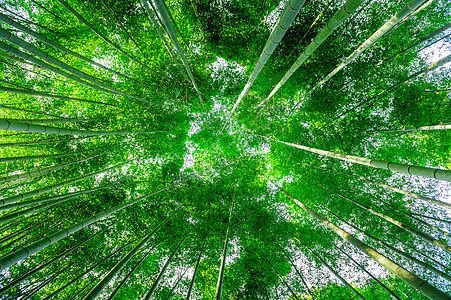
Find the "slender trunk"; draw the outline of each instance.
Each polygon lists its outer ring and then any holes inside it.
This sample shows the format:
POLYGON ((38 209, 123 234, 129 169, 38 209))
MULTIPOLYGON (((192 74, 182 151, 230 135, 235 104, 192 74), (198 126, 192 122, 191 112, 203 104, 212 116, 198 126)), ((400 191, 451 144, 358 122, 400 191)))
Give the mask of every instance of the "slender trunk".
MULTIPOLYGON (((161 17, 163 23, 166 28, 167 32, 175 47, 180 57, 188 75, 199 97, 200 102, 203 108, 205 109, 201 94, 198 88, 193 76, 190 68, 186 59, 183 51, 176 36, 175 32, 170 22, 166 8, 161 0, 151 0, 155 5, 155 7, 159 13, 161 17)), ((148 1, 144 0, 142 1, 148 1)))
POLYGON ((94 131, 86 130, 68 129, 56 127, 41 125, 9 121, 5 119, 0 119, 0 129, 7 130, 30 132, 44 133, 53 134, 76 135, 90 135, 94 136, 107 135, 134 134, 149 134, 155 132, 143 132, 121 131, 94 131))
POLYGON ((71 7, 66 1, 62 0, 58 0, 63 6, 75 16, 78 20, 84 24, 92 31, 96 34, 103 40, 115 49, 123 54, 143 67, 151 71, 160 75, 162 75, 137 59, 133 56, 128 53, 114 43, 99 31, 93 27, 90 23, 71 7))
POLYGON ((0 91, 12 93, 28 95, 35 96, 51 98, 63 100, 74 101, 90 103, 105 105, 109 106, 118 107, 118 106, 113 104, 109 104, 101 102, 78 98, 70 97, 61 95, 57 95, 31 90, 18 89, 1 86, 0 87, 0 91))
POLYGON ((224 243, 221 261, 219 274, 218 275, 218 279, 216 287, 215 298, 215 300, 220 300, 221 298, 223 282, 224 276, 226 259, 228 244, 230 230, 231 224, 232 209, 230 209, 229 213, 229 217, 227 229, 225 238, 224 243))
MULTIPOLYGON (((105 146, 103 147, 102 147, 91 149, 74 152, 59 154, 42 155, 30 156, 10 157, 0 157, 0 162, 6 162, 25 161, 39 159, 55 158, 59 158, 64 157, 80 154, 88 152, 101 150, 106 148, 106 146, 105 146)), ((93 157, 92 158, 100 156, 101 155, 97 155, 93 157)), ((114 144, 110 146, 117 146, 114 144)))
POLYGON ((132 81, 145 85, 147 85, 141 82, 127 76, 119 72, 113 70, 84 56, 77 53, 53 41, 26 27, 20 24, 9 18, 5 15, 0 13, 0 21, 1 21, 25 33, 30 35, 39 40, 65 53, 88 63, 92 65, 100 68, 119 76, 132 81))
MULTIPOLYGON (((28 113, 42 115, 53 117, 59 117, 51 114, 48 114, 44 112, 38 112, 25 109, 13 107, 5 105, 0 105, 0 108, 3 109, 11 110, 16 111, 28 113)), ((0 43, 1 45, 1 41, 0 43)))
POLYGON ((125 165, 129 163, 137 160, 139 158, 135 159, 129 160, 111 167, 94 172, 69 180, 59 183, 47 186, 43 188, 37 189, 33 191, 2 199, 0 203, 0 207, 1 206, 12 203, 25 199, 39 195, 73 183, 83 180, 108 171, 116 169, 125 165))
POLYGON ((115 182, 113 183, 86 190, 79 191, 71 193, 44 198, 28 201, 17 202, 12 204, 6 205, 0 207, 0 212, 6 210, 36 204, 43 202, 48 202, 56 200, 58 200, 70 197, 71 198, 86 194, 103 189, 108 188, 106 187, 113 186, 121 184, 119 182, 115 182))
MULTIPOLYGON (((65 289, 70 286, 81 278, 87 276, 85 275, 89 273, 92 271, 97 267, 110 258, 116 253, 121 251, 136 240, 136 239, 132 240, 132 241, 117 249, 108 255, 104 258, 97 262, 90 268, 89 269, 70 281, 48 296, 44 300, 53 299, 65 289)), ((94 278, 97 279, 97 276, 94 278)))
POLYGON ((82 122, 97 121, 101 118, 97 117, 95 118, 88 119, 72 118, 65 118, 45 119, 9 119, 9 118, 6 120, 17 122, 26 122, 32 124, 44 124, 65 123, 75 123, 82 122))
POLYGON ((394 26, 410 13, 422 4, 425 0, 412 0, 406 5, 388 21, 381 27, 370 37, 363 43, 350 55, 331 72, 311 89, 306 96, 306 97, 311 94, 319 87, 322 85, 337 73, 343 68, 354 60, 358 56, 369 47, 376 42, 394 26))
POLYGON ((289 256, 287 252, 283 247, 279 245, 279 246, 282 250, 292 266, 295 270, 295 271, 301 280, 303 284, 306 288, 311 299, 315 300, 314 294, 312 292, 308 286, 303 276, 296 266, 292 260, 289 256))
MULTIPOLYGON (((151 238, 154 234, 160 230, 172 217, 182 206, 181 204, 177 209, 173 212, 161 223, 157 226, 147 235, 125 256, 112 268, 104 278, 97 283, 95 287, 93 287, 89 293, 83 297, 83 300, 96 299, 104 289, 118 273, 137 253, 151 238)), ((138 201, 134 201, 135 203, 138 201)))
POLYGON ((417 127, 408 128, 395 130, 388 130, 378 131, 381 133, 386 132, 384 133, 399 132, 411 132, 420 131, 439 130, 446 130, 451 129, 451 124, 440 124, 438 125, 433 125, 417 127))
POLYGON ((190 299, 196 276, 201 259, 203 251, 205 246, 205 241, 204 244, 201 249, 197 260, 193 275, 192 274, 192 279, 191 279, 187 294, 185 299, 188 300, 190 299))
POLYGON ((27 245, 0 257, 0 270, 2 271, 45 248, 84 228, 89 226, 94 223, 126 208, 158 193, 168 189, 169 187, 157 191, 140 197, 134 200, 126 202, 96 214, 94 216, 81 220, 66 228, 62 229, 35 242, 27 245))
POLYGON ((38 57, 47 63, 55 65, 68 72, 68 74, 72 74, 78 76, 83 79, 96 85, 101 87, 104 91, 115 94, 120 95, 134 99, 142 102, 149 103, 149 101, 140 98, 135 96, 130 95, 126 93, 116 89, 102 82, 98 79, 67 64, 43 51, 29 43, 23 40, 12 34, 8 31, 4 29, 0 28, 0 37, 6 40, 23 49, 25 49, 38 57))
POLYGON ((231 111, 230 110, 229 116, 232 116, 240 103, 245 98, 254 82, 264 66, 280 42, 305 2, 305 0, 289 0, 285 6, 284 10, 280 16, 272 31, 258 60, 247 82, 239 96, 231 111))
POLYGON ((426 74, 435 70, 440 67, 445 65, 451 62, 451 54, 430 65, 421 69, 415 73, 411 75, 406 79, 394 85, 387 89, 382 91, 376 95, 368 99, 363 101, 349 109, 344 112, 334 119, 333 122, 341 118, 346 115, 351 111, 355 111, 364 105, 368 104, 372 106, 375 102, 377 100, 382 96, 388 93, 393 91, 400 86, 422 75, 426 74))
POLYGON ((377 211, 365 205, 361 204, 354 200, 338 193, 334 193, 334 194, 355 204, 361 208, 393 224, 404 230, 413 234, 437 246, 446 251, 451 253, 451 246, 448 245, 419 230, 413 228, 404 223, 377 211))
POLYGON ((380 65, 383 63, 391 60, 397 56, 408 51, 409 50, 422 43, 434 37, 451 28, 451 23, 449 23, 443 26, 439 29, 425 36, 416 42, 403 49, 390 57, 379 62, 378 65, 380 65))
POLYGON ((100 155, 96 155, 90 157, 79 160, 72 161, 68 163, 54 166, 52 166, 23 173, 11 175, 3 177, 0 178, 0 183, 3 185, 0 185, 0 189, 4 188, 3 184, 7 182, 13 181, 21 179, 28 179, 33 178, 38 175, 40 176, 66 167, 77 163, 86 161, 94 158, 99 156, 100 155))
POLYGON ((171 50, 162 31, 161 32, 160 26, 157 21, 154 13, 152 10, 149 6, 149 2, 146 0, 141 0, 141 3, 147 13, 149 20, 151 21, 155 28, 162 41, 170 56, 173 60, 176 65, 178 65, 178 63, 171 50))
POLYGON ((289 285, 286 281, 279 273, 271 263, 269 260, 260 249, 258 249, 260 253, 271 268, 273 271, 277 276, 284 284, 287 287, 291 294, 294 299, 299 300, 299 299, 296 294, 289 285))
POLYGON ((367 300, 356 290, 343 278, 323 259, 316 253, 305 244, 295 237, 296 240, 300 243, 319 260, 322 264, 326 266, 329 271, 334 274, 334 276, 338 278, 356 297, 362 300, 367 300))
POLYGON ((423 167, 405 164, 390 162, 386 161, 382 161, 361 157, 342 154, 337 153, 318 149, 296 144, 284 142, 279 140, 268 138, 270 139, 283 144, 296 148, 314 153, 325 156, 339 159, 345 161, 364 165, 376 168, 384 169, 392 171, 405 173, 411 175, 415 175, 430 178, 434 178, 451 182, 451 171, 447 170, 437 169, 427 167, 423 167))
POLYGON ((360 264, 355 260, 345 251, 339 247, 334 245, 333 242, 326 238, 334 248, 338 250, 342 253, 347 257, 357 266, 375 281, 392 296, 392 298, 397 300, 401 300, 394 292, 378 279, 368 271, 365 268, 365 267, 360 264))
POLYGON ((177 287, 181 280, 184 276, 186 272, 187 272, 189 268, 186 268, 184 272, 181 274, 180 275, 176 282, 174 284, 169 292, 167 298, 166 296, 166 300, 169 300, 171 298, 174 291, 176 287, 177 287))
POLYGON ((449 224, 451 224, 451 220, 447 220, 434 217, 430 216, 428 216, 421 214, 419 214, 412 212, 409 214, 417 216, 422 217, 433 220, 444 223, 449 224))
MULTIPOLYGON (((442 206, 446 208, 451 208, 451 204, 442 201, 427 197, 411 192, 405 190, 390 186, 390 185, 380 183, 363 177, 350 174, 340 171, 329 169, 330 170, 350 177, 354 177, 359 179, 379 186, 384 188, 398 193, 404 195, 417 199, 423 200, 428 202, 434 204, 442 206)), ((320 168, 324 169, 326 168, 322 167, 320 168)))
POLYGON ((159 273, 159 274, 153 283, 151 287, 143 299, 144 300, 149 300, 154 297, 152 297, 152 296, 159 284, 165 272, 169 265, 172 261, 175 255, 178 251, 188 236, 187 234, 181 241, 178 245, 177 247, 172 253, 167 260, 165 264, 159 273))
POLYGON ((301 39, 302 42, 310 31, 322 17, 323 16, 325 11, 329 8, 333 1, 334 0, 329 0, 328 2, 322 10, 315 19, 308 29, 304 35, 301 39))
POLYGON ((22 295, 22 299, 33 299, 33 296, 38 292, 45 286, 50 283, 56 280, 62 274, 73 265, 70 264, 69 265, 65 267, 62 269, 60 269, 54 274, 45 280, 29 291, 24 295, 22 295))
POLYGON ((52 264, 59 259, 64 257, 68 254, 76 250, 90 240, 102 232, 103 232, 107 229, 103 229, 94 234, 78 243, 74 246, 65 251, 54 258, 44 263, 39 266, 34 268, 30 271, 16 279, 4 286, 0 289, 0 295, 5 292, 14 287, 38 272, 39 272, 46 267, 52 264))
MULTIPOLYGON (((444 271, 439 270, 436 268, 424 262, 405 252, 396 248, 381 240, 363 230, 352 224, 351 224, 327 209, 325 209, 345 224, 353 228, 369 237, 371 239, 383 246, 395 252, 403 257, 409 261, 414 263, 435 274, 450 282, 451 282, 451 276, 447 275, 444 271)), ((419 252, 416 249, 415 252, 419 252)))
POLYGON ((348 0, 332 17, 328 23, 322 29, 312 41, 305 49, 296 61, 290 68, 283 77, 280 81, 274 88, 264 101, 257 106, 260 107, 270 100, 274 95, 284 84, 296 71, 313 53, 333 32, 336 29, 352 14, 353 14, 360 5, 364 0, 348 0))
MULTIPOLYGON (((45 139, 34 141, 17 142, 7 143, 0 144, 0 148, 7 147, 12 147, 29 146, 40 145, 54 142, 57 143, 70 141, 82 139, 88 139, 93 137, 95 136, 83 136, 79 137, 71 137, 63 139, 57 139, 53 138, 45 139)), ((22 134, 26 134, 28 133, 24 133, 22 134)), ((23 133, 18 133, 21 134, 23 133)))
POLYGON ((127 274, 121 281, 114 291, 111 293, 108 299, 108 300, 112 300, 116 295, 129 278, 134 272, 142 263, 147 257, 150 253, 150 251, 154 248, 151 248, 146 252, 138 262, 127 274))
POLYGON ((298 200, 276 185, 283 193, 312 216, 323 223, 337 234, 360 250, 365 253, 377 262, 401 279, 415 288, 420 292, 431 299, 442 299, 450 300, 451 297, 434 287, 432 285, 403 268, 392 261, 366 244, 345 231, 336 225, 332 223, 327 219, 313 210, 306 206, 298 200))

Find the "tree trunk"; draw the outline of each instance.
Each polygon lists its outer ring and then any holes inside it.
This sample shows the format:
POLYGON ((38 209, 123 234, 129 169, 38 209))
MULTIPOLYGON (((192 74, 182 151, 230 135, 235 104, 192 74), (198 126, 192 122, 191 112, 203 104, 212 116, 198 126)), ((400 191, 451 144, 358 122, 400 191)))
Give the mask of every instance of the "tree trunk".
POLYGON ((61 51, 74 57, 84 61, 94 66, 98 67, 128 80, 131 80, 138 83, 142 85, 147 85, 143 83, 114 70, 94 61, 67 48, 55 42, 50 40, 36 32, 20 24, 9 18, 5 14, 0 13, 0 21, 1 21, 25 33, 30 35, 39 40, 61 51))
POLYGON ((35 96, 44 97, 63 100, 74 101, 84 102, 88 103, 99 104, 109 106, 117 107, 119 106, 113 104, 109 104, 101 102, 78 98, 71 97, 60 95, 56 95, 37 91, 29 89, 28 90, 22 89, 18 89, 1 86, 0 87, 0 91, 12 93, 28 95, 35 96))
POLYGON ((285 285, 288 289, 292 295, 293 298, 297 300, 299 300, 299 299, 296 294, 291 288, 283 277, 279 274, 275 268, 270 262, 268 259, 260 249, 258 249, 260 253, 271 268, 273 271, 277 276, 285 285))
POLYGON ((306 97, 311 94, 319 87, 322 85, 337 73, 343 68, 351 62, 364 51, 377 41, 394 26, 410 13, 422 4, 425 0, 412 0, 406 5, 388 21, 381 27, 370 37, 363 43, 350 55, 331 72, 311 89, 306 96, 306 97))
POLYGON ((332 17, 328 23, 322 29, 312 41, 305 49, 296 61, 290 68, 283 77, 280 81, 274 88, 264 101, 263 101, 257 106, 260 107, 270 100, 274 95, 284 84, 296 71, 313 53, 333 32, 336 29, 347 19, 347 17, 354 13, 355 11, 360 5, 364 0, 348 0, 332 17))
POLYGON ((349 162, 356 163, 376 168, 405 173, 411 175, 415 175, 430 178, 434 178, 451 182, 451 171, 447 170, 437 169, 427 167, 423 167, 405 164, 370 159, 362 157, 341 154, 329 151, 322 150, 301 145, 290 143, 285 142, 274 139, 268 138, 275 141, 292 147, 311 152, 329 157, 337 158, 338 159, 349 162))
POLYGON ((95 136, 84 136, 80 137, 72 137, 64 139, 57 139, 53 138, 45 139, 34 141, 17 142, 7 143, 0 144, 0 148, 8 147, 12 147, 29 146, 45 144, 54 142, 56 143, 70 141, 81 139, 86 139, 94 137, 95 136))
POLYGON ((62 229, 35 242, 27 245, 0 257, 0 270, 2 271, 45 248, 86 227, 119 211, 158 193, 168 189, 168 187, 140 197, 134 200, 126 202, 96 214, 93 216, 82 220, 66 228, 62 229))
POLYGON ((188 236, 188 233, 181 241, 178 245, 177 247, 172 253, 167 260, 165 264, 159 273, 157 277, 143 299, 144 300, 149 300, 153 298, 153 294, 158 286, 165 272, 169 265, 172 261, 175 255, 178 251, 188 236))
MULTIPOLYGON (((190 68, 186 59, 183 51, 176 36, 175 32, 170 22, 166 8, 161 0, 151 0, 155 5, 156 10, 158 11, 161 17, 163 23, 167 31, 169 36, 173 43, 179 55, 191 81, 199 97, 200 102, 203 108, 205 109, 201 94, 198 88, 193 76, 190 68)), ((144 0, 142 1, 148 1, 144 0)))
POLYGON ((118 51, 148 70, 159 75, 161 75, 160 73, 154 70, 148 66, 144 64, 133 56, 126 52, 124 50, 114 43, 99 31, 96 29, 85 19, 69 5, 66 1, 62 0, 58 0, 63 6, 75 16, 78 20, 84 24, 92 31, 96 34, 103 40, 118 51))
POLYGON ((224 278, 225 268, 226 259, 228 244, 230 230, 231 224, 231 220, 233 205, 229 212, 229 217, 227 229, 225 238, 220 267, 220 272, 219 270, 217 285, 216 284, 215 300, 220 300, 221 298, 223 282, 224 278))
POLYGON ((240 94, 229 115, 229 116, 233 115, 238 106, 246 95, 248 94, 250 88, 264 66, 280 42, 305 2, 305 0, 289 0, 285 6, 284 10, 280 16, 268 39, 262 52, 255 66, 253 71, 248 80, 245 86, 240 94))
POLYGON ((40 125, 25 123, 10 121, 4 119, 0 119, 0 129, 6 130, 10 130, 28 132, 32 132, 53 134, 76 135, 91 135, 95 136, 104 135, 134 134, 149 134, 155 132, 142 132, 120 131, 92 131, 86 130, 68 129, 56 127, 40 125))
MULTIPOLYGON (((100 282, 98 282, 96 286, 92 288, 88 294, 83 297, 83 300, 87 300, 96 299, 103 290, 111 281, 118 273, 137 253, 150 239, 150 238, 164 226, 181 207, 180 205, 176 210, 169 215, 164 221, 154 228, 154 230, 147 235, 125 256, 116 264, 100 282)), ((135 203, 139 201, 134 200, 135 203)))
POLYGON ((366 300, 366 298, 365 298, 356 290, 343 278, 324 260, 317 254, 311 249, 297 238, 295 237, 296 240, 300 243, 308 250, 319 260, 320 260, 322 264, 326 266, 329 271, 334 274, 334 276, 338 278, 356 297, 362 300, 366 300))
POLYGON ((189 300, 191 296, 192 290, 194 285, 195 279, 198 269, 201 259, 204 247, 206 246, 204 245, 203 245, 200 251, 196 264, 193 275, 192 276, 186 297, 186 300, 189 300))
POLYGON ((37 189, 33 191, 2 199, 0 205, 1 206, 12 203, 42 194, 70 184, 89 178, 101 173, 121 167, 129 163, 138 160, 136 159, 132 159, 108 168, 104 169, 81 176, 77 177, 77 178, 44 187, 44 188, 37 189))
POLYGON ((403 268, 392 261, 366 244, 345 231, 324 217, 308 207, 292 196, 280 187, 276 185, 282 192, 312 216, 323 223, 337 234, 360 250, 365 253, 377 262, 401 279, 412 286, 420 292, 431 299, 436 299, 450 300, 451 297, 434 287, 432 285, 403 268))
POLYGON ((451 282, 451 276, 447 275, 444 271, 439 270, 436 268, 424 262, 405 252, 396 248, 381 240, 361 229, 354 225, 347 222, 329 210, 327 209, 330 213, 343 222, 347 225, 366 235, 371 239, 385 247, 395 252, 403 257, 408 260, 439 276, 448 281, 451 282))

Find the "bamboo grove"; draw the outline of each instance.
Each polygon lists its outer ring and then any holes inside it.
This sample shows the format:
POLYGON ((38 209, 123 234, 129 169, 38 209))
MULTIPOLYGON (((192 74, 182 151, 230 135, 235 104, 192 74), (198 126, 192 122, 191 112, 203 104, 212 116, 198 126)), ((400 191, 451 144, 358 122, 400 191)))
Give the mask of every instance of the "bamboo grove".
POLYGON ((450 52, 451 2, 443 0, 378 1, 369 0, 1 0, 0 9, 0 299, 376 299, 451 299, 451 147, 450 52))

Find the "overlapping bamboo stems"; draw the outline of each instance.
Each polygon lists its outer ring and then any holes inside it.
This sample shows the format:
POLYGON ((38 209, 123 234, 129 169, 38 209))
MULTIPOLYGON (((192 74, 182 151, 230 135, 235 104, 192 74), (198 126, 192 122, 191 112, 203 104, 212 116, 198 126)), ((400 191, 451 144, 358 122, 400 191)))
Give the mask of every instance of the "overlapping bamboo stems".
POLYGON ((333 119, 333 122, 341 118, 349 113, 349 112, 354 111, 364 105, 368 104, 373 105, 375 101, 379 99, 384 95, 395 90, 397 88, 413 79, 426 74, 435 70, 451 62, 451 54, 442 58, 436 62, 429 65, 421 69, 408 77, 404 80, 395 84, 389 88, 380 92, 376 95, 368 99, 364 100, 350 108, 346 110, 337 117, 333 119))
POLYGON ((28 132, 32 132, 52 134, 77 135, 89 135, 93 136, 108 135, 133 134, 145 134, 156 133, 146 131, 142 132, 124 131, 94 131, 86 130, 68 129, 50 126, 41 125, 10 121, 6 119, 0 119, 0 129, 6 130, 10 130, 28 132))
POLYGON ((246 84, 243 89, 228 116, 232 116, 239 105, 246 96, 257 77, 272 54, 280 42, 305 2, 305 0, 289 0, 285 6, 284 10, 280 16, 272 31, 258 60, 246 84))
POLYGON ((136 270, 142 263, 147 257, 153 249, 154 248, 151 248, 147 250, 147 251, 137 263, 131 269, 121 281, 119 284, 110 295, 108 298, 108 300, 112 300, 116 295, 129 278, 136 270))
MULTIPOLYGON (((120 95, 144 102, 149 103, 149 101, 131 95, 105 84, 98 79, 65 63, 55 57, 25 41, 16 36, 10 32, 0 27, 0 37, 6 40, 23 49, 24 49, 50 64, 56 65, 57 66, 71 74, 78 76, 83 79, 96 85, 101 87, 104 91, 115 94, 120 95)), ((25 59, 30 61, 30 59, 25 59)))
POLYGON ((420 131, 439 130, 447 130, 451 129, 451 124, 440 124, 436 125, 431 125, 418 127, 414 127, 402 129, 394 130, 386 130, 378 131, 379 133, 386 132, 384 133, 399 132, 413 132, 420 131))
POLYGON ((199 266, 203 252, 205 245, 205 240, 200 250, 199 254, 194 270, 188 289, 187 294, 185 299, 188 300, 190 299, 192 291, 194 286, 196 275, 198 271, 199 266))
POLYGON ((16 142, 6 143, 0 144, 0 148, 8 147, 12 147, 29 146, 40 145, 50 143, 55 143, 71 141, 81 139, 88 139, 93 137, 95 136, 82 136, 80 137, 70 137, 63 139, 58 139, 52 138, 33 141, 16 142))
POLYGON ((451 253, 451 247, 445 243, 427 234, 408 225, 389 216, 379 212, 350 198, 343 195, 339 193, 335 193, 327 189, 332 193, 344 199, 353 203, 366 211, 378 216, 383 219, 402 229, 423 239, 426 241, 431 243, 437 246, 446 251, 451 253))
POLYGON ((66 1, 62 0, 57 0, 69 11, 81 22, 108 44, 118 51, 120 52, 129 58, 143 67, 151 71, 160 75, 159 73, 140 61, 136 58, 125 51, 120 47, 109 39, 98 30, 93 27, 90 23, 71 7, 66 1))
MULTIPOLYGON (((0 162, 8 162, 21 161, 25 161, 39 159, 54 158, 58 158, 70 156, 94 151, 99 151, 106 148, 108 146, 103 146, 105 147, 101 147, 90 149, 85 150, 66 153, 60 154, 39 155, 33 156, 29 156, 9 157, 2 157, 0 158, 0 162)), ((113 144, 110 146, 114 146, 118 144, 113 144)))
MULTIPOLYGON (((155 7, 159 14, 163 23, 172 42, 177 51, 178 54, 181 59, 187 73, 198 95, 201 105, 205 109, 204 102, 203 104, 202 96, 198 88, 184 53, 181 47, 177 37, 169 19, 167 11, 165 6, 162 0, 150 0, 154 3, 155 7)), ((144 0, 142 1, 148 1, 144 0)))
POLYGON ((257 107, 260 107, 270 100, 274 95, 284 84, 296 71, 313 53, 333 32, 336 29, 351 15, 352 15, 364 0, 348 0, 332 17, 326 25, 321 30, 308 46, 305 49, 279 82, 273 89, 270 93, 257 107))
POLYGON ((282 282, 287 288, 291 294, 294 299, 299 300, 299 299, 294 291, 283 277, 277 271, 273 265, 260 249, 258 249, 260 254, 264 259, 268 265, 269 265, 272 270, 282 282))
POLYGON ((451 282, 451 276, 429 264, 426 263, 418 259, 406 252, 398 249, 395 247, 389 244, 361 229, 340 217, 331 211, 327 208, 323 208, 342 222, 347 225, 364 234, 371 239, 376 242, 388 249, 389 249, 405 258, 407 260, 414 263, 435 274, 451 282))
POLYGON ((89 103, 105 105, 108 106, 119 107, 119 106, 112 104, 105 103, 97 101, 90 100, 79 98, 70 97, 68 96, 51 94, 33 90, 28 89, 28 90, 5 87, 6 86, 0 86, 0 91, 12 93, 28 95, 40 97, 44 97, 63 100, 72 101, 76 101, 89 103))
POLYGON ((0 295, 5 292, 9 290, 22 282, 27 279, 31 276, 39 272, 45 268, 74 251, 77 250, 83 245, 99 234, 105 231, 107 229, 103 229, 83 240, 65 251, 57 256, 38 266, 37 266, 30 271, 13 280, 9 283, 4 286, 0 289, 0 295))
POLYGON ((27 27, 20 24, 9 18, 5 14, 0 13, 0 21, 1 21, 39 40, 67 54, 79 59, 92 65, 98 67, 116 75, 124 78, 128 80, 131 80, 138 83, 142 85, 147 85, 139 81, 134 79, 92 60, 69 49, 47 38, 27 27))
POLYGON ((229 216, 227 229, 226 234, 224 241, 224 243, 221 260, 220 268, 217 281, 215 295, 215 300, 220 300, 222 295, 222 291, 223 283, 224 279, 225 267, 227 252, 229 237, 231 225, 232 212, 233 208, 233 203, 231 207, 229 210, 229 216))
POLYGON ((182 206, 182 204, 160 223, 148 234, 134 247, 108 272, 108 274, 104 277, 92 288, 88 294, 83 297, 83 300, 87 300, 96 299, 100 294, 103 290, 109 283, 118 273, 138 252, 153 236, 157 232, 169 221, 182 206))
MULTIPOLYGON (((370 37, 364 42, 350 55, 332 71, 323 79, 319 82, 307 93, 306 97, 327 81, 337 73, 343 68, 350 63, 363 52, 376 42, 394 26, 398 23, 422 4, 425 0, 412 0, 406 5, 388 21, 381 27, 370 37)), ((295 107, 298 105, 296 103, 295 107)))
POLYGON ((416 42, 406 47, 390 57, 385 59, 378 63, 378 65, 380 65, 385 62, 389 61, 401 54, 404 53, 420 44, 442 33, 450 28, 451 28, 451 23, 449 23, 427 35, 420 39, 416 42))
MULTIPOLYGON (((121 251, 134 242, 137 239, 133 239, 132 241, 126 243, 126 244, 119 248, 115 250, 111 253, 102 259, 97 262, 91 267, 73 279, 45 298, 45 300, 52 299, 59 294, 65 289, 80 279, 85 276, 107 260, 117 253, 121 251)), ((83 289, 78 292, 80 293, 85 289, 83 289)), ((93 279, 97 280, 97 276, 93 279)))
POLYGON ((41 176, 49 173, 66 167, 77 163, 86 161, 94 158, 99 156, 100 155, 95 155, 90 157, 89 157, 78 160, 74 160, 68 163, 48 167, 34 170, 18 174, 10 175, 3 177, 0 178, 0 189, 1 189, 5 188, 4 184, 8 182, 15 181, 21 179, 28 179, 35 178, 35 176, 41 176))
POLYGON ((94 172, 89 173, 69 180, 54 184, 38 189, 28 192, 23 193, 13 196, 1 199, 0 202, 0 206, 2 206, 16 202, 22 200, 46 193, 59 188, 75 183, 82 180, 87 179, 99 174, 125 166, 125 165, 137 160, 138 158, 132 159, 116 165, 94 172))
POLYGON ((400 298, 388 287, 372 274, 367 270, 350 255, 344 250, 339 247, 334 245, 334 244, 331 240, 326 237, 322 237, 327 239, 332 246, 347 257, 357 266, 369 276, 371 277, 371 279, 375 281, 393 297, 391 298, 393 298, 397 300, 403 300, 400 298))
POLYGON ((362 300, 366 300, 366 298, 364 297, 354 288, 336 271, 322 258, 309 247, 304 243, 296 237, 293 238, 300 243, 302 245, 318 259, 326 268, 348 288, 357 298, 362 300))
POLYGON ((160 28, 160 26, 152 9, 150 8, 149 3, 147 0, 141 0, 141 4, 145 10, 149 19, 153 25, 156 30, 169 54, 173 60, 176 65, 178 65, 178 63, 172 52, 164 35, 160 28))
POLYGON ((423 294, 431 299, 450 300, 451 297, 436 288, 427 282, 398 265, 366 244, 345 231, 315 211, 311 209, 289 194, 284 189, 272 183, 277 187, 289 198, 305 211, 334 231, 338 235, 349 242, 357 248, 368 255, 377 262, 401 279, 416 289, 423 294))
POLYGON ((171 254, 168 258, 166 262, 160 271, 157 277, 143 299, 144 300, 149 300, 153 298, 154 298, 153 295, 161 280, 165 272, 180 248, 185 241, 188 236, 188 234, 183 237, 183 238, 180 242, 177 247, 171 254))
POLYGON ((451 182, 451 171, 447 170, 416 166, 407 164, 397 163, 387 161, 383 161, 361 157, 342 154, 337 153, 314 148, 296 144, 285 142, 275 139, 265 137, 265 138, 296 148, 329 157, 331 157, 345 161, 364 165, 376 168, 384 169, 396 172, 407 173, 405 174, 421 176, 428 178, 433 178, 447 181, 451 182))
POLYGON ((279 245, 279 246, 282 250, 297 274, 301 280, 303 284, 306 288, 310 297, 314 300, 315 300, 314 294, 312 292, 304 278, 304 277, 298 269, 294 262, 292 260, 287 252, 283 247, 279 245))
POLYGON ((129 201, 106 210, 87 218, 77 222, 69 227, 60 230, 53 234, 47 236, 33 243, 29 244, 0 257, 0 270, 4 270, 41 250, 78 231, 96 222, 120 211, 167 189, 171 187, 166 187, 155 192, 147 194, 136 199, 129 201))

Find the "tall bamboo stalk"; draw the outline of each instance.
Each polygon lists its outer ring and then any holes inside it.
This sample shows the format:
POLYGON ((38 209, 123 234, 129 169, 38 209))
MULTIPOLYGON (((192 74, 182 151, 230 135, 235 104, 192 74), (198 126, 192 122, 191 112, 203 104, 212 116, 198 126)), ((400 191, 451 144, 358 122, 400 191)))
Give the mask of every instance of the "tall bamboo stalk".
POLYGON ((425 0, 412 0, 406 5, 388 21, 381 27, 370 37, 364 42, 350 55, 323 79, 312 88, 308 93, 306 97, 327 81, 337 73, 343 68, 350 63, 363 52, 376 42, 394 26, 409 14, 421 5, 425 0))
POLYGON ((96 214, 94 216, 81 220, 70 226, 45 237, 33 243, 24 246, 5 255, 0 258, 0 270, 2 271, 45 248, 84 228, 121 210, 148 198, 169 188, 168 186, 167 188, 161 189, 157 191, 137 198, 137 199, 129 201, 106 210, 96 214))
POLYGON ((363 252, 401 279, 416 289, 423 294, 431 299, 450 300, 451 297, 433 286, 426 281, 411 273, 380 253, 331 222, 329 220, 308 207, 298 200, 289 194, 283 189, 276 185, 282 192, 299 206, 313 217, 320 221, 335 232, 337 234, 363 252))
POLYGON ((448 181, 451 182, 451 171, 447 170, 416 166, 407 164, 397 163, 392 162, 375 160, 362 157, 354 156, 332 152, 305 146, 281 141, 276 139, 268 138, 277 142, 296 148, 329 157, 331 157, 345 161, 364 165, 376 168, 384 169, 396 172, 400 172, 405 173, 410 175, 414 175, 448 181))
POLYGON ((225 268, 226 259, 228 244, 230 229, 231 225, 232 207, 229 212, 229 217, 227 229, 225 238, 224 243, 221 260, 220 269, 218 276, 217 284, 216 285, 215 300, 220 300, 221 298, 223 282, 224 278, 225 268))
POLYGON ((296 237, 293 238, 295 239, 300 243, 310 252, 319 260, 320 260, 323 265, 325 265, 328 270, 332 273, 358 298, 362 300, 367 300, 362 295, 347 282, 344 278, 340 276, 338 272, 336 271, 322 258, 310 248, 296 237))
MULTIPOLYGON (((155 5, 156 10, 157 10, 166 29, 170 38, 173 43, 189 77, 198 95, 200 102, 205 110, 205 108, 201 94, 198 88, 184 53, 177 38, 176 34, 173 28, 169 19, 167 10, 162 0, 151 0, 155 5)), ((148 0, 141 0, 146 1, 148 0)))
POLYGON ((233 115, 238 106, 246 96, 248 94, 249 90, 264 66, 280 42, 305 2, 305 0, 289 0, 285 6, 284 10, 280 16, 272 31, 258 60, 244 88, 243 89, 229 114, 229 116, 233 115))
POLYGON ((336 29, 352 14, 353 14, 360 5, 364 0, 348 0, 332 17, 326 25, 317 35, 312 41, 305 49, 295 62, 290 68, 279 82, 273 89, 270 93, 258 106, 259 108, 271 99, 274 95, 284 84, 296 71, 313 53, 333 32, 336 29))

